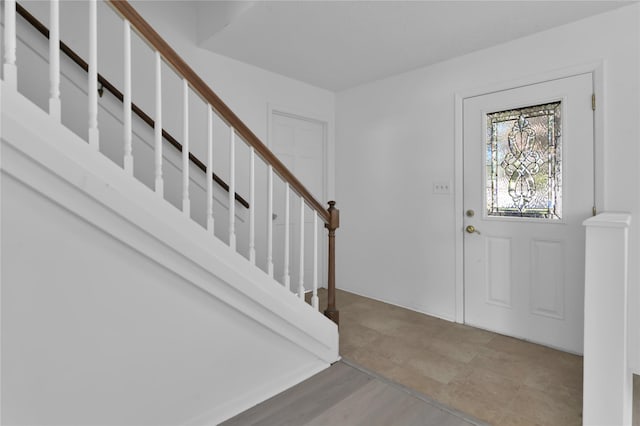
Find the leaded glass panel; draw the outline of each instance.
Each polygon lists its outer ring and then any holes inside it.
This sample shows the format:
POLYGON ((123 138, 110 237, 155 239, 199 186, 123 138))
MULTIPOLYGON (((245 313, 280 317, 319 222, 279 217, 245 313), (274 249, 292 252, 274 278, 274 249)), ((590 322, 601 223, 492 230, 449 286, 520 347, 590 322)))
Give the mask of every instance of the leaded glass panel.
POLYGON ((560 120, 561 102, 546 104, 492 113, 487 115, 486 190, 488 215, 551 219, 562 219, 562 194, 561 129, 560 120))

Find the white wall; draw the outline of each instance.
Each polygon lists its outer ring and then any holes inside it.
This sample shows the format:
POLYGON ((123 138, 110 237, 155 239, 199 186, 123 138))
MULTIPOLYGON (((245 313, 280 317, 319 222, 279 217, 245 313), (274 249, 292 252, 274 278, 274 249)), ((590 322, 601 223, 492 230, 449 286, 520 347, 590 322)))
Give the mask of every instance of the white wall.
MULTIPOLYGON (((344 91, 337 95, 336 156, 337 197, 342 207, 341 227, 337 236, 338 264, 338 287, 452 320, 455 318, 455 238, 462 230, 455 227, 454 194, 447 196, 432 194, 433 181, 454 182, 454 97, 456 93, 480 89, 575 66, 604 61, 604 93, 599 94, 598 107, 604 110, 604 176, 598 184, 604 189, 604 199, 599 201, 600 210, 633 212, 630 247, 632 259, 638 259, 639 236, 637 223, 640 219, 638 159, 638 93, 639 85, 638 4, 431 66, 344 91)), ((630 277, 632 301, 638 302, 638 262, 631 262, 630 277)))

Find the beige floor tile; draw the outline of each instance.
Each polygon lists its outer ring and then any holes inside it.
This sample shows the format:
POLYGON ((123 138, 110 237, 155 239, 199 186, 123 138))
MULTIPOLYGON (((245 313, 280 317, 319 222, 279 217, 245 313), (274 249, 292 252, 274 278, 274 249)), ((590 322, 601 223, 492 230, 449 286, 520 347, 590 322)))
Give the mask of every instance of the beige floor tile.
POLYGON ((446 339, 446 334, 433 337, 428 340, 428 349, 443 356, 453 359, 460 362, 467 363, 474 359, 480 351, 482 346, 478 344, 462 342, 457 342, 446 339))
POLYGON ((348 359, 353 360, 356 353, 360 348, 360 347, 355 346, 351 345, 348 343, 340 343, 340 355, 348 359))
POLYGON ((518 414, 508 412, 504 414, 500 420, 496 422, 495 426, 546 426, 535 419, 530 419, 518 414))
POLYGON ((360 310, 375 311, 382 309, 376 304, 371 303, 359 297, 350 299, 346 304, 344 300, 340 300, 340 304, 343 310, 354 311, 362 311, 360 310))
POLYGON ((533 358, 537 359, 554 355, 555 350, 538 344, 533 343, 502 335, 496 334, 492 340, 486 344, 487 347, 499 352, 503 352, 518 356, 525 358, 533 358))
POLYGON ((359 320, 362 314, 361 312, 353 311, 343 308, 339 311, 340 323, 339 327, 340 331, 343 327, 347 327, 352 324, 360 324, 359 320))
POLYGON ((560 395, 564 394, 571 395, 582 394, 582 371, 576 372, 572 370, 567 370, 557 366, 544 367, 538 366, 529 370, 525 377, 524 384, 532 388, 543 390, 552 391, 556 394, 560 395))
POLYGON ((353 350, 349 355, 343 354, 345 358, 354 362, 385 377, 389 378, 391 372, 399 365, 389 358, 377 352, 369 350, 367 346, 353 350))
POLYGON ((398 366, 390 371, 388 378, 394 381, 424 394, 442 403, 447 404, 451 401, 450 394, 450 387, 438 381, 426 376, 424 376, 420 370, 410 365, 406 364, 401 366, 398 366))
POLYGON ((381 335, 388 338, 395 339, 409 345, 423 349, 427 349, 432 341, 434 332, 432 329, 404 321, 400 324, 396 324, 395 328, 391 330, 381 332, 381 335))
POLYGON ((503 416, 503 406, 500 402, 491 399, 477 389, 473 389, 457 386, 452 398, 451 406, 456 409, 469 414, 491 424, 496 424, 503 416))
POLYGON ((474 415, 481 419, 491 423, 495 423, 503 417, 505 406, 508 406, 514 398, 521 385, 517 382, 505 376, 488 370, 472 369, 467 375, 456 378, 449 384, 455 387, 451 404, 455 408, 474 415))
POLYGON ((563 425, 574 424, 581 419, 581 401, 582 395, 577 395, 572 398, 561 398, 548 392, 531 388, 527 386, 522 386, 506 411, 516 413, 527 418, 532 419, 544 425, 563 425))
POLYGON ((504 404, 508 404, 523 384, 507 376, 489 370, 479 369, 469 369, 467 374, 455 378, 451 383, 464 387, 471 388, 479 390, 487 396, 493 399, 499 400, 504 404))
POLYGON ((542 365, 547 368, 553 369, 559 372, 564 372, 577 375, 582 376, 583 366, 583 357, 557 350, 549 350, 544 357, 541 357, 542 365))
POLYGON ((440 337, 453 342, 462 342, 476 344, 487 344, 498 335, 484 330, 471 327, 466 325, 454 323, 451 323, 441 331, 436 337, 440 337))
POLYGON ((565 389, 570 392, 582 395, 583 383, 583 366, 582 357, 577 356, 550 349, 550 352, 540 358, 530 370, 525 379, 524 383, 528 386, 542 390, 547 389, 565 389))
POLYGON ((360 324, 373 330, 393 336, 398 328, 407 324, 405 321, 385 317, 385 316, 373 311, 367 311, 358 314, 355 320, 360 324))
MULTIPOLYGON (((502 426, 514 426, 579 425, 581 421, 582 373, 583 362, 581 357, 464 325, 453 323, 341 291, 338 295, 338 307, 341 311, 341 355, 390 379, 423 393, 442 403, 472 415, 491 424, 502 426)), ((635 403, 634 410, 640 413, 640 405, 635 403)), ((634 418, 634 426, 640 426, 640 422, 634 418)), ((640 387, 640 380, 636 380, 635 389, 640 387)))
POLYGON ((488 348, 482 347, 477 355, 469 363, 473 368, 484 369, 510 377, 515 380, 520 381, 524 381, 531 369, 536 367, 536 363, 529 359, 520 357, 509 353, 495 351, 488 348))
POLYGON ((355 322, 344 324, 340 327, 340 333, 339 335, 341 348, 344 345, 348 345, 356 347, 361 347, 370 343, 381 336, 381 333, 355 322))
POLYGON ((424 350, 416 356, 407 360, 406 364, 417 370, 422 375, 430 378, 444 384, 447 384, 457 377, 468 373, 469 365, 443 356, 428 350, 424 350))
POLYGON ((444 326, 438 322, 422 321, 411 318, 407 316, 404 317, 398 316, 393 320, 397 322, 397 327, 389 332, 384 333, 394 336, 402 335, 412 339, 418 338, 419 339, 428 339, 430 340, 440 333, 444 326))
POLYGON ((360 351, 367 352, 373 356, 385 358, 398 364, 401 364, 409 360, 421 357, 423 352, 423 349, 399 337, 384 336, 376 339, 370 343, 362 347, 360 351))

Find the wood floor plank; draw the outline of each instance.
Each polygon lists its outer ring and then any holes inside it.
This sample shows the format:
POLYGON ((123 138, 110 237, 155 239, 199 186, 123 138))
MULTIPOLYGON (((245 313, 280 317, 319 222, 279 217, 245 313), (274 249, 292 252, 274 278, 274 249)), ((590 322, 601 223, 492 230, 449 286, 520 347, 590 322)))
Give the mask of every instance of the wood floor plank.
POLYGON ((396 419, 395 424, 399 425, 414 426, 471 426, 475 424, 466 420, 423 401, 417 400, 414 405, 403 413, 396 419))
POLYGON ((373 380, 338 404, 332 407, 311 421, 304 426, 349 425, 385 426, 393 424, 396 418, 411 406, 414 401, 398 390, 378 380, 373 380))
POLYGON ((467 426, 480 424, 465 418, 463 414, 458 414, 442 408, 435 402, 425 397, 358 367, 339 362, 304 382, 227 421, 222 425, 301 426, 325 426, 329 425, 348 426, 414 426, 467 426))
POLYGON ((372 377, 343 363, 339 362, 322 372, 284 392, 256 406, 221 424, 225 426, 237 426, 260 425, 265 426, 286 425, 299 426, 316 417, 321 413, 345 398, 372 380, 372 377))
POLYGON ((303 426, 347 425, 352 426, 390 426, 394 425, 411 426, 470 426, 474 424, 417 398, 411 394, 384 381, 375 380, 370 382, 338 404, 337 404, 303 426))

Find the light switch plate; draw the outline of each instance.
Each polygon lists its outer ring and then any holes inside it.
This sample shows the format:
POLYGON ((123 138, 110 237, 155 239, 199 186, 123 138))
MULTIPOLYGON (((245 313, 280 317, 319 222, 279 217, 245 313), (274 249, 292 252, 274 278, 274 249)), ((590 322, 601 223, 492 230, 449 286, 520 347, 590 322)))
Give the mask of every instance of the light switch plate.
POLYGON ((450 184, 449 182, 443 181, 433 182, 433 194, 444 195, 448 195, 451 193, 450 184))

